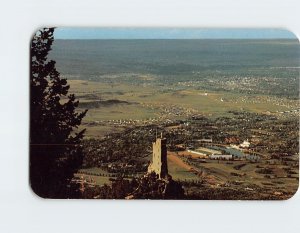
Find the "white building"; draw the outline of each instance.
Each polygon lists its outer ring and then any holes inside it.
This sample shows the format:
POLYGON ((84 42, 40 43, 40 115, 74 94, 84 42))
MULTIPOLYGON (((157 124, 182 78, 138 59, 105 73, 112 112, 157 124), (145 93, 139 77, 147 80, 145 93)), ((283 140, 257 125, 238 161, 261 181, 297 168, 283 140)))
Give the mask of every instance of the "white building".
POLYGON ((229 154, 230 155, 226 154, 213 154, 208 156, 210 157, 208 158, 213 159, 222 159, 229 160, 233 158, 233 155, 229 154))
POLYGON ((250 144, 251 143, 247 140, 249 139, 246 140, 242 143, 240 145, 241 148, 249 148, 250 144))

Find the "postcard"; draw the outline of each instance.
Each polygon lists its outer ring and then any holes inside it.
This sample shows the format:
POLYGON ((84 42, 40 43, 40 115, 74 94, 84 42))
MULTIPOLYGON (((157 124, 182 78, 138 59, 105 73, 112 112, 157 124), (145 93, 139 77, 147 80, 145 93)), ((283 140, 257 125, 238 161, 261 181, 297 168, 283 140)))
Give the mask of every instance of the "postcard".
POLYGON ((30 47, 30 183, 34 193, 43 198, 60 199, 164 199, 193 200, 287 200, 297 192, 299 181, 299 116, 300 112, 299 95, 300 48, 299 41, 293 33, 284 29, 224 28, 59 28, 42 28, 33 34, 30 47))

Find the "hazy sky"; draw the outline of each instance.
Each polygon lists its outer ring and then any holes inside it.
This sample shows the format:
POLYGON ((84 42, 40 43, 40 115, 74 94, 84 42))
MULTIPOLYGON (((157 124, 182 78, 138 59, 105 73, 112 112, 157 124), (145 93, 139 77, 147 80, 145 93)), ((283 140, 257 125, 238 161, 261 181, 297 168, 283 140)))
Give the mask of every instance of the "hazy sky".
POLYGON ((55 39, 258 39, 287 38, 294 39, 297 37, 289 31, 281 29, 207 29, 185 28, 65 28, 56 28, 55 33, 55 39))

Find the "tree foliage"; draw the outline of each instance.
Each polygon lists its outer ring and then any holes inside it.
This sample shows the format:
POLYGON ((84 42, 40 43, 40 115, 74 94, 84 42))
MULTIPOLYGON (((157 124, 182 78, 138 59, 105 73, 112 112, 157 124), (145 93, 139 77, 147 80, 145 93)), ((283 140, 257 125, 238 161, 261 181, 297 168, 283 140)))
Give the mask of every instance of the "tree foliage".
POLYGON ((55 198, 64 198, 70 195, 67 187, 74 172, 82 164, 82 156, 80 143, 85 131, 78 129, 82 119, 85 115, 87 111, 77 112, 78 102, 73 94, 68 94, 69 86, 66 79, 60 77, 60 73, 55 69, 55 61, 47 59, 54 40, 54 28, 45 28, 38 31, 32 38, 30 54, 31 61, 30 80, 30 180, 31 186, 35 193, 42 197, 55 198))
POLYGON ((184 190, 180 182, 174 181, 170 175, 168 175, 167 179, 159 179, 155 173, 148 173, 137 178, 129 179, 124 179, 121 177, 114 179, 110 179, 111 183, 110 186, 106 184, 102 186, 90 187, 85 187, 81 197, 88 199, 184 199, 185 197, 184 190))

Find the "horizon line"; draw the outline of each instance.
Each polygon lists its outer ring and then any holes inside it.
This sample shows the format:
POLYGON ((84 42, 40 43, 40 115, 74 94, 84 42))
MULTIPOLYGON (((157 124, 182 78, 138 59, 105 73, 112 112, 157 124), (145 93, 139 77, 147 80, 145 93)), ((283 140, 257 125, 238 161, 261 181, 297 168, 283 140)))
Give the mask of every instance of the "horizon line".
POLYGON ((298 39, 295 34, 285 29, 265 28, 194 28, 135 28, 129 27, 119 28, 121 27, 113 28, 107 28, 103 27, 99 28, 66 28, 62 27, 60 28, 56 28, 54 32, 54 38, 67 40, 71 39, 78 40, 96 40, 107 39, 111 40, 113 39, 117 40, 128 39, 298 39))

